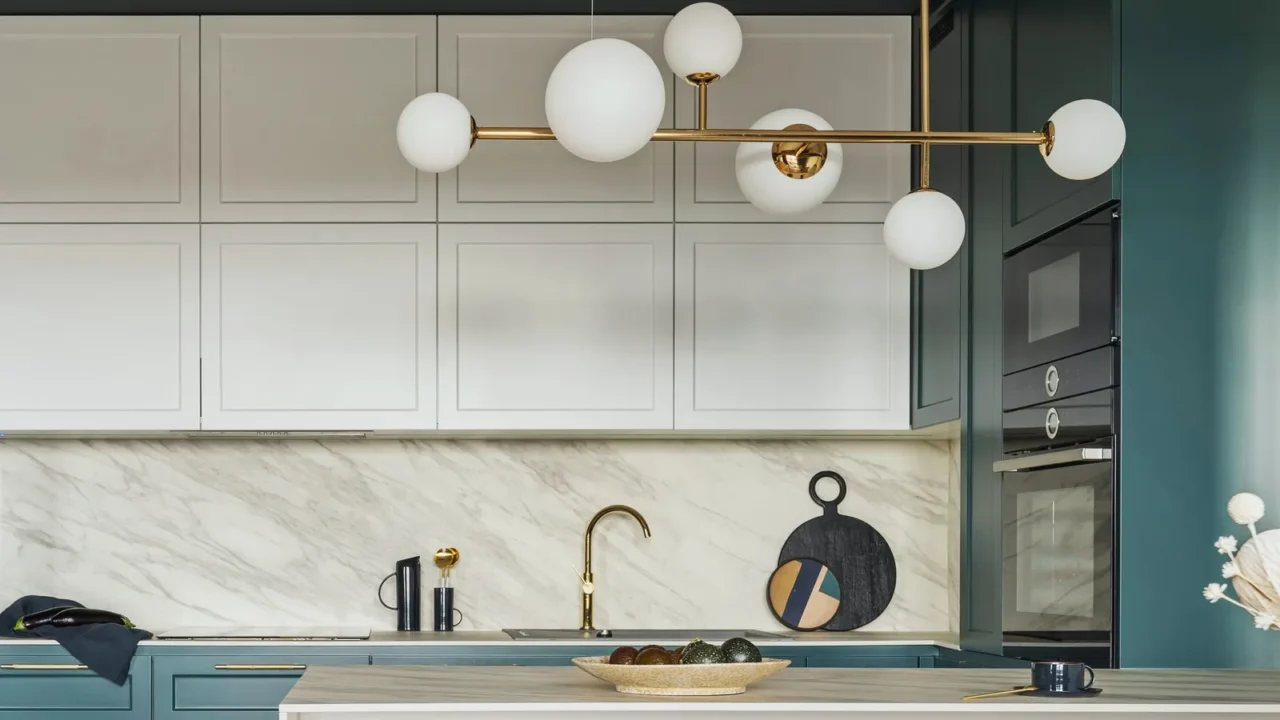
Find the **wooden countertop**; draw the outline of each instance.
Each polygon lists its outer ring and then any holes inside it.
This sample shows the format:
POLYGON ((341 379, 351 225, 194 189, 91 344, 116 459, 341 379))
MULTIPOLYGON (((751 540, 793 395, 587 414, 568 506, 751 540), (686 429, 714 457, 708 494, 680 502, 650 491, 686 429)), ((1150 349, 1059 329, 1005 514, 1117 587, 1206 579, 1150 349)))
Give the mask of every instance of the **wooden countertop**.
POLYGON ((1096 686, 1105 689, 1098 697, 1083 699, 1053 699, 1008 697, 962 702, 960 697, 1028 684, 1030 674, 1023 670, 891 669, 788 669, 736 696, 667 698, 623 694, 576 668, 525 667, 365 666, 318 666, 309 669, 281 704, 281 712, 306 713, 581 711, 637 710, 637 705, 662 706, 664 710, 696 711, 831 712, 1026 712, 1259 713, 1280 716, 1280 670, 1098 670, 1096 686))

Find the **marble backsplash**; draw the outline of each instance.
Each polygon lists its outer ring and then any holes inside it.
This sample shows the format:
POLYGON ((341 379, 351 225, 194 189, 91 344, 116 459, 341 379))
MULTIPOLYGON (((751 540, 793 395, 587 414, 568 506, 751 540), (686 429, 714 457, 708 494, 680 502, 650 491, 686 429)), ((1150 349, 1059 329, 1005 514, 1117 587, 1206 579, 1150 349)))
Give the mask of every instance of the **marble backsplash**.
POLYGON ((633 505, 647 517, 654 536, 646 541, 631 518, 616 514, 601 521, 594 538, 597 627, 742 627, 781 629, 766 608, 764 587, 785 538, 797 525, 821 512, 807 497, 807 479, 819 469, 838 470, 850 484, 842 511, 870 522, 886 537, 896 556, 899 578, 893 603, 867 630, 944 631, 956 627, 957 457, 951 442, 907 440, 795 440, 757 441, 636 439, 609 441, 366 440, 362 441, 0 441, 0 606, 23 594, 53 594, 126 613, 142 626, 341 624, 393 629, 395 614, 379 606, 374 590, 400 557, 423 555, 426 585, 435 583, 429 555, 439 546, 456 545, 463 557, 454 577, 465 629, 576 626, 583 529, 593 512, 613 502, 633 505))

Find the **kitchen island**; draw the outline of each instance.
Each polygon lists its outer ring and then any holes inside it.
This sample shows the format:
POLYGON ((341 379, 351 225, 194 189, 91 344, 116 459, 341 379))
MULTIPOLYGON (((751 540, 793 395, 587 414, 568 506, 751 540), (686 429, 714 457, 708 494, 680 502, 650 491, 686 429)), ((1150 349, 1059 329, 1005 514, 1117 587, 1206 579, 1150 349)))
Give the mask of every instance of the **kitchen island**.
POLYGON ((1099 670, 1096 685, 1104 691, 1091 699, 1005 697, 965 702, 963 696, 1028 684, 1027 670, 865 669, 790 668, 736 696, 675 698, 626 695, 574 668, 403 666, 330 666, 310 668, 280 705, 280 720, 463 720, 484 720, 514 717, 539 720, 569 716, 600 718, 614 714, 634 720, 688 715, 704 720, 752 715, 781 718, 799 714, 815 719, 857 716, 861 720, 884 718, 914 720, 945 713, 996 713, 1004 720, 1028 720, 1046 713, 1062 718, 1112 712, 1150 719, 1172 713, 1189 720, 1237 714, 1280 719, 1280 670, 1099 670))

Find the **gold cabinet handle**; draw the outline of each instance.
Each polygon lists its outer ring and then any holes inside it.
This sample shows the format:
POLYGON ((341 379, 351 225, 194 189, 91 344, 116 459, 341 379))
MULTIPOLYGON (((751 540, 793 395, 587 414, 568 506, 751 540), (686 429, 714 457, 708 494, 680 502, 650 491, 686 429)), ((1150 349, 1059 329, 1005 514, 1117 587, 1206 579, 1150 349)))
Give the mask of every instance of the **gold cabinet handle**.
POLYGON ((308 665, 302 664, 218 664, 213 667, 219 671, 287 671, 306 670, 308 665))
POLYGON ((74 664, 1 664, 0 670, 39 671, 61 671, 84 670, 88 669, 86 665, 74 664))

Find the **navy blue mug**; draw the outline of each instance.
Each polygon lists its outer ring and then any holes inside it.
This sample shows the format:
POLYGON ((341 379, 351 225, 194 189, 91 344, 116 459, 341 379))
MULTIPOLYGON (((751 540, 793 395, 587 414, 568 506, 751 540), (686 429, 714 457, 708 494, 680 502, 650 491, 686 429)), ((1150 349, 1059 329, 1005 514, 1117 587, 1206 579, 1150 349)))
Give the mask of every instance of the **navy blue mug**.
POLYGON ((1094 669, 1083 663, 1059 661, 1033 662, 1032 673, 1032 684, 1040 691, 1067 693, 1079 692, 1091 688, 1094 682, 1094 669))

